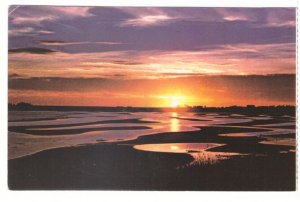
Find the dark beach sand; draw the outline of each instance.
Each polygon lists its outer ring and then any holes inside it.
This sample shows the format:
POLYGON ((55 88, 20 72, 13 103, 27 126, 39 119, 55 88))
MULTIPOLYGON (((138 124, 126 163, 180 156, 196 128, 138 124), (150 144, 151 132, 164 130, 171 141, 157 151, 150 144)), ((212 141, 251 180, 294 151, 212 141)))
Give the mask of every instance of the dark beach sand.
POLYGON ((228 124, 226 125, 242 126, 257 125, 271 124, 282 123, 291 122, 295 122, 295 120, 293 119, 288 118, 284 118, 278 117, 280 118, 275 118, 264 120, 254 120, 250 122, 244 122, 240 123, 228 124))
POLYGON ((150 127, 144 126, 140 126, 118 127, 96 127, 92 128, 70 129, 65 129, 61 130, 58 128, 63 127, 84 126, 99 124, 103 124, 122 123, 156 123, 158 122, 151 121, 147 121, 136 119, 123 119, 121 120, 114 120, 100 121, 84 123, 66 124, 60 125, 62 124, 50 125, 46 125, 24 126, 12 126, 8 128, 9 131, 23 133, 27 133, 33 135, 62 135, 75 134, 93 131, 97 131, 116 130, 127 130, 150 129, 150 127), (37 130, 40 129, 44 129, 48 128, 53 130, 37 130), (53 129, 56 128, 58 129, 53 129))
MULTIPOLYGON (((9 181, 9 188, 15 190, 67 189, 118 190, 205 190, 209 191, 224 190, 251 191, 249 190, 270 191, 280 190, 289 191, 295 190, 295 153, 291 152, 285 153, 279 151, 288 151, 295 147, 257 144, 264 139, 260 137, 221 137, 217 134, 226 133, 235 133, 256 131, 258 129, 244 128, 219 127, 201 127, 202 131, 167 133, 143 136, 133 140, 116 143, 101 143, 93 145, 65 148, 43 151, 33 155, 8 161, 9 181), (187 166, 193 159, 189 154, 160 153, 139 151, 131 147, 136 144, 165 143, 174 143, 176 142, 210 142, 227 144, 225 146, 214 148, 210 151, 224 151, 246 153, 251 155, 232 157, 214 164, 187 166)), ((256 123, 261 124, 262 120, 256 123)))

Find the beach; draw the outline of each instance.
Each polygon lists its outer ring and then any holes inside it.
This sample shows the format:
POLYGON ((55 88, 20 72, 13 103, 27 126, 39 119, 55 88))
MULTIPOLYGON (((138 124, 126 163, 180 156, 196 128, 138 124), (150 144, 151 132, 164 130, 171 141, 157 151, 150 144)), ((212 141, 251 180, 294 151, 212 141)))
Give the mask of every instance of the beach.
MULTIPOLYGON (((295 135, 294 118, 290 116, 254 116, 231 114, 218 114, 176 113, 164 113, 146 114, 142 114, 144 118, 140 118, 138 113, 127 114, 122 122, 118 116, 115 120, 93 121, 89 118, 85 125, 82 120, 92 114, 84 113, 75 119, 72 112, 64 123, 43 125, 42 122, 28 124, 26 121, 18 122, 12 121, 9 130, 15 133, 29 133, 24 145, 34 141, 41 142, 40 147, 34 152, 29 153, 23 145, 23 154, 12 154, 8 163, 9 177, 9 188, 15 190, 62 190, 75 190, 79 189, 94 190, 196 190, 224 191, 226 190, 239 191, 247 190, 270 191, 280 190, 289 191, 295 190, 295 172, 296 168, 295 157, 295 135), (49 140, 64 138, 77 136, 67 131, 77 129, 79 137, 83 136, 78 143, 70 142, 64 145, 52 143, 49 147, 49 140), (107 130, 107 124, 121 124, 121 130, 107 130), (98 131, 102 127, 101 134, 88 134, 83 128, 93 131, 98 131), (120 139, 120 135, 114 136, 114 132, 123 132, 124 138, 120 139), (169 127, 156 129, 157 125, 164 125, 169 127), (43 148, 41 140, 48 141, 43 148), (87 141, 86 136, 92 136, 87 141), (93 124, 100 124, 96 128, 93 124), (68 133, 62 135, 63 130, 68 133), (137 116, 133 120, 131 116, 137 116)), ((113 119, 107 113, 105 119, 113 119)), ((15 139, 11 139, 10 145, 14 143, 15 139)), ((18 138, 19 143, 23 139, 18 138)))

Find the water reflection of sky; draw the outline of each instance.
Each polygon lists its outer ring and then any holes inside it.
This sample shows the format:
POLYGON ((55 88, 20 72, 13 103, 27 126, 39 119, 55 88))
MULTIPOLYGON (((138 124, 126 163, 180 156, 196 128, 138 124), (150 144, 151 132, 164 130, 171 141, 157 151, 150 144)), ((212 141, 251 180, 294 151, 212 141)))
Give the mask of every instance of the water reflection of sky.
POLYGON ((223 144, 211 143, 167 143, 165 144, 149 144, 135 145, 134 148, 139 150, 157 152, 177 153, 192 153, 196 152, 205 151, 205 150, 220 146, 224 145, 223 144))
POLYGON ((190 163, 184 166, 194 165, 209 164, 213 164, 219 161, 220 160, 228 158, 232 156, 243 155, 247 155, 245 154, 236 153, 230 152, 211 152, 206 150, 211 149, 217 147, 223 146, 225 144, 209 143, 169 143, 165 144, 149 144, 135 145, 134 148, 138 150, 153 152, 175 153, 184 153, 189 155, 193 157, 194 160, 190 163))
MULTIPOLYGON (((126 140, 135 139, 140 136, 168 132, 190 131, 201 130, 196 127, 235 123, 248 122, 257 119, 272 119, 268 116, 260 117, 249 117, 236 115, 232 115, 206 114, 199 115, 192 113, 172 112, 174 113, 167 112, 163 113, 153 112, 125 113, 93 112, 48 112, 33 111, 29 112, 9 112, 9 127, 16 126, 26 126, 26 134, 9 131, 9 158, 15 158, 31 154, 48 149, 54 148, 76 146, 86 144, 93 144, 101 142, 117 142, 126 140), (94 130, 85 132, 66 135, 56 135, 46 136, 42 131, 62 131, 71 129, 104 128, 108 127, 112 128, 117 127, 125 127, 121 130, 94 130), (126 119, 139 119, 141 122, 93 124, 90 123, 101 121, 107 121, 124 120, 126 119), (133 130, 129 128, 134 126, 146 126, 150 129, 145 129, 133 130), (38 135, 31 135, 29 131, 37 130, 42 134, 38 135), (44 127, 32 129, 32 126, 42 126, 44 127), (72 126, 67 126, 67 124, 75 124, 72 126)), ((264 133, 273 135, 280 134, 287 132, 294 132, 294 129, 282 129, 278 128, 264 133)), ((244 133, 239 135, 257 135, 262 133, 244 133)))

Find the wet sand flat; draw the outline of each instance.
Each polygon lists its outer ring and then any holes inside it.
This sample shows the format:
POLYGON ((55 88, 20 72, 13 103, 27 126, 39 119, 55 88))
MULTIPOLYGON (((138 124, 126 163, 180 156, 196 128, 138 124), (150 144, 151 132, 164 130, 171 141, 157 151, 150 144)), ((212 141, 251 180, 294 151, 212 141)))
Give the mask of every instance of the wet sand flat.
POLYGON ((105 114, 102 118, 99 112, 90 119, 88 114, 76 114, 76 118, 71 118, 72 124, 65 121, 61 124, 42 124, 35 123, 31 126, 26 122, 12 122, 19 125, 10 127, 9 152, 12 158, 8 161, 9 171, 9 188, 15 190, 74 189, 131 190, 207 190, 211 191, 224 190, 274 190, 295 190, 295 145, 289 143, 295 139, 295 130, 284 128, 291 121, 289 117, 266 117, 269 119, 234 115, 235 118, 226 117, 215 114, 173 114, 160 113, 126 114, 120 119, 114 115, 105 114), (104 125, 99 128, 93 125, 97 124, 104 125), (86 122, 82 123, 83 115, 86 122), (113 116, 115 120, 108 120, 113 116), (231 136, 225 134, 236 134, 231 136))

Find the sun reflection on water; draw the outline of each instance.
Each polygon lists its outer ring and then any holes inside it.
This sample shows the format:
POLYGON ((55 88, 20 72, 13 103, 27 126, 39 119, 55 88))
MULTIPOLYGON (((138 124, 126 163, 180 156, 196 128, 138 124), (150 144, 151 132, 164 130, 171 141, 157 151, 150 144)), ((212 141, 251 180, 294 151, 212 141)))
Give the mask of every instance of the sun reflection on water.
POLYGON ((173 150, 178 150, 180 148, 177 146, 172 146, 174 145, 170 146, 170 149, 173 150))
POLYGON ((175 112, 173 112, 172 115, 170 124, 170 128, 171 132, 176 132, 180 131, 180 120, 176 117, 179 115, 175 112))

